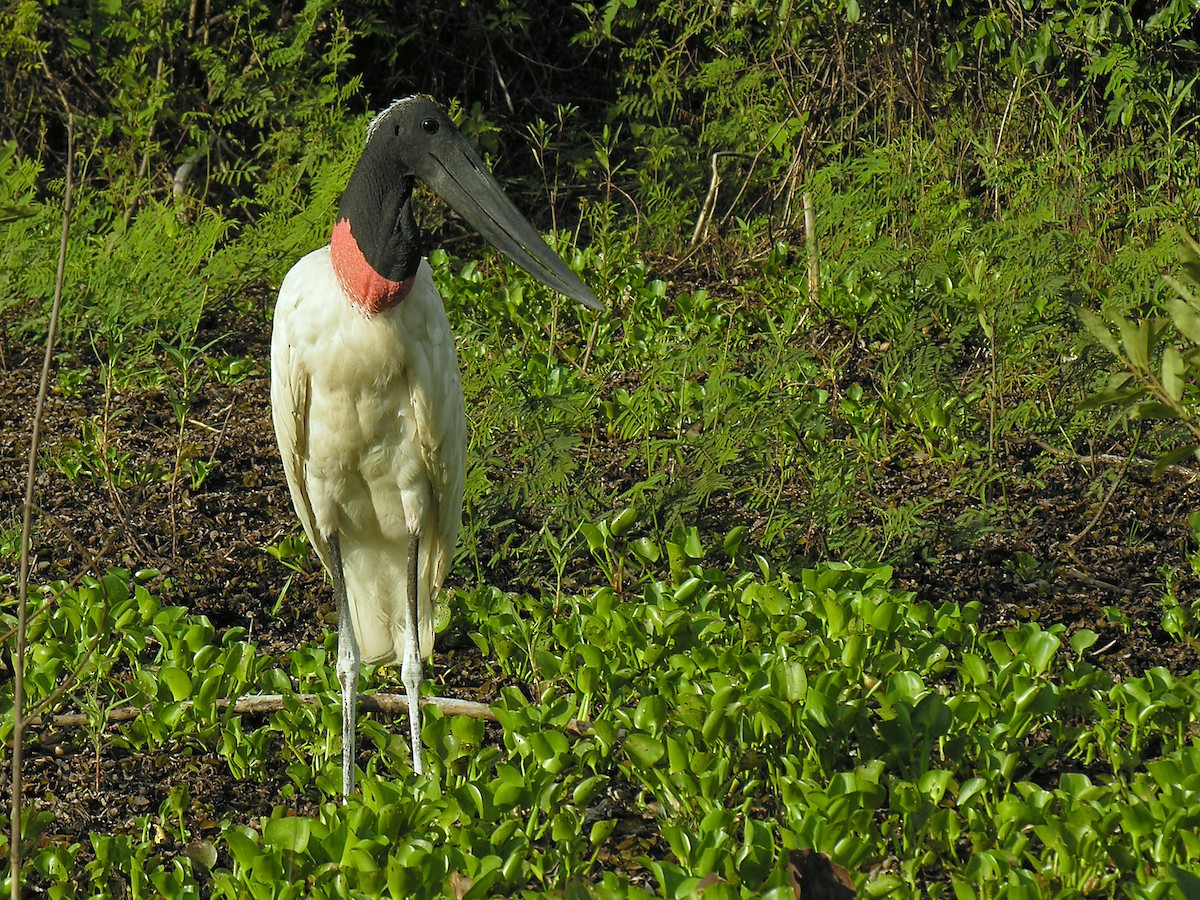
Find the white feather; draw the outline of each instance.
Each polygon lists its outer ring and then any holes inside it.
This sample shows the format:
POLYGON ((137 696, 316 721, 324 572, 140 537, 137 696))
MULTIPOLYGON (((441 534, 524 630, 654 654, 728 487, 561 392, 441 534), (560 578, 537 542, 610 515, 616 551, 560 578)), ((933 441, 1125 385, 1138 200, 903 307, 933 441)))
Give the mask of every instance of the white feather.
POLYGON ((349 605, 364 664, 400 663, 405 647, 407 556, 411 536, 420 536, 419 615, 420 655, 427 658, 433 647, 432 601, 449 570, 460 524, 465 460, 466 429, 461 384, 451 330, 427 263, 422 262, 410 294, 390 311, 368 318, 353 305, 334 274, 328 246, 307 255, 288 272, 276 305, 272 343, 272 404, 274 424, 293 502, 312 544, 328 568, 328 537, 336 530, 340 537, 349 605))

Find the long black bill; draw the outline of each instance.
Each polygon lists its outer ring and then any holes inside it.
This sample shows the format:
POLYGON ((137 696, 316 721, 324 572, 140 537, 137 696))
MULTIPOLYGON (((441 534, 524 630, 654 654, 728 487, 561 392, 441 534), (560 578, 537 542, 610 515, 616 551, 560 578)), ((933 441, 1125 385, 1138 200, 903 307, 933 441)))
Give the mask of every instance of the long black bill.
POLYGON ((427 143, 407 160, 415 175, 439 195, 490 242, 524 270, 554 290, 577 301, 590 309, 602 311, 604 306, 591 291, 550 248, 536 230, 505 195, 501 187, 463 137, 451 126, 441 128, 436 139, 427 143))

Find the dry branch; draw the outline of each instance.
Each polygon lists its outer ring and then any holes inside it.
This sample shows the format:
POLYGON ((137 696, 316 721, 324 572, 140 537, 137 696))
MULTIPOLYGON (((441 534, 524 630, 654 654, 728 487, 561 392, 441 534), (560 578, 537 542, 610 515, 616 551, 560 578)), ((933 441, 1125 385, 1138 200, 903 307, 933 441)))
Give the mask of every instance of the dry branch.
MULTIPOLYGON (((268 714, 285 710, 290 700, 309 706, 318 706, 322 701, 321 695, 305 693, 292 695, 272 694, 245 695, 231 702, 225 699, 216 700, 215 706, 220 711, 230 710, 235 715, 268 714)), ((455 698, 433 696, 420 698, 422 707, 436 706, 443 715, 463 716, 497 722, 499 718, 488 704, 455 698)), ((358 702, 359 712, 372 712, 388 715, 406 714, 409 709, 406 695, 390 693, 359 694, 358 702)), ((26 727, 80 728, 92 724, 93 720, 87 715, 79 713, 65 713, 51 716, 35 716, 25 720, 26 727)), ((151 707, 127 707, 110 710, 104 717, 105 725, 114 725, 132 721, 144 714, 152 712, 151 707)), ((562 731, 576 735, 584 735, 592 732, 592 723, 586 720, 570 719, 562 731)), ((625 728, 617 730, 617 740, 624 740, 625 728)), ((193 701, 183 701, 180 705, 184 707, 194 706, 193 701)))
POLYGON ((35 484, 42 418, 44 412, 61 308, 73 197, 74 117, 60 90, 60 95, 67 113, 67 153, 61 234, 53 298, 47 331, 45 350, 31 427, 20 538, 20 553, 16 636, 12 655, 13 673, 13 722, 10 788, 10 880, 12 900, 20 900, 22 889, 21 867, 22 803, 23 775, 22 771, 24 730, 29 723, 25 717, 24 682, 31 532, 35 484))
MULTIPOLYGON (((223 711, 229 709, 236 715, 273 713, 286 709, 288 699, 310 706, 318 706, 321 702, 320 695, 308 693, 291 695, 273 694, 245 695, 232 702, 225 700, 216 701, 216 708, 223 711)), ((421 706, 435 706, 445 715, 461 715, 493 721, 498 719, 488 704, 454 698, 436 697, 422 697, 421 706)), ((359 695, 359 710, 394 715, 408 713, 408 699, 402 694, 377 693, 359 695)), ((92 720, 86 714, 70 713, 44 717, 32 717, 26 720, 25 725, 35 727, 45 725, 61 728, 73 728, 88 726, 92 720)), ((150 708, 126 707, 109 711, 105 717, 108 724, 118 724, 131 721, 148 712, 150 708)), ((188 707, 193 705, 191 701, 184 701, 181 706, 188 707)))

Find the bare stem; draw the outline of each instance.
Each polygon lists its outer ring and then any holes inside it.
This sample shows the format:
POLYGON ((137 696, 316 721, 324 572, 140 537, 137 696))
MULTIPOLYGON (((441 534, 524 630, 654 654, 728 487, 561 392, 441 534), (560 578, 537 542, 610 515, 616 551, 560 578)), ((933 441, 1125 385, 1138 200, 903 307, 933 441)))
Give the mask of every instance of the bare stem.
POLYGON ((49 320, 45 351, 31 429, 30 447, 27 466, 21 537, 16 643, 14 654, 13 749, 10 787, 11 805, 10 863, 12 900, 21 900, 21 818, 24 715, 24 665, 26 645, 27 606, 30 560, 31 524, 34 505, 33 497, 42 418, 45 404, 62 299, 73 189, 74 119, 68 110, 67 125, 68 141, 61 235, 54 294, 49 320))

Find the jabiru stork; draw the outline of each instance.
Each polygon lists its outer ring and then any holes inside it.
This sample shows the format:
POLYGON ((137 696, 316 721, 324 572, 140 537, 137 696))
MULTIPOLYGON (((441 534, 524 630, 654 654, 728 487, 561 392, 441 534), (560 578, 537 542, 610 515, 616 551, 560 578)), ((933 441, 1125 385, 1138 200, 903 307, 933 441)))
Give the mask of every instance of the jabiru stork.
POLYGON ((423 252, 412 206, 414 180, 421 180, 512 261, 552 289, 598 311, 605 308, 520 213, 448 117, 429 96, 412 96, 395 102, 370 122, 363 151, 342 195, 329 244, 306 255, 286 275, 275 308, 271 352, 273 422, 293 503, 310 541, 331 576, 338 617, 337 677, 341 688, 344 795, 353 793, 358 676, 361 663, 399 665, 408 700, 414 771, 423 774, 419 696, 423 661, 433 649, 432 602, 450 567, 461 521, 466 445, 464 403, 453 335, 423 252))

